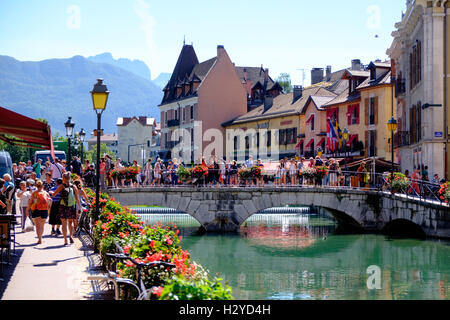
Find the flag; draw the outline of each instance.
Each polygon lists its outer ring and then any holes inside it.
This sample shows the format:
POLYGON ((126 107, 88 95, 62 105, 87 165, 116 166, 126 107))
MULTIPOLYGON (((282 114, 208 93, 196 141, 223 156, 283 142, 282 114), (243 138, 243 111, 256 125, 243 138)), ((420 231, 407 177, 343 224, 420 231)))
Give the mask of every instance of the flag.
POLYGON ((336 122, 337 133, 338 139, 338 145, 340 150, 342 147, 342 138, 343 140, 342 132, 339 126, 338 122, 336 122))
POLYGON ((338 140, 339 140, 335 130, 332 123, 331 119, 328 119, 327 124, 327 147, 331 152, 335 152, 337 147, 338 140))

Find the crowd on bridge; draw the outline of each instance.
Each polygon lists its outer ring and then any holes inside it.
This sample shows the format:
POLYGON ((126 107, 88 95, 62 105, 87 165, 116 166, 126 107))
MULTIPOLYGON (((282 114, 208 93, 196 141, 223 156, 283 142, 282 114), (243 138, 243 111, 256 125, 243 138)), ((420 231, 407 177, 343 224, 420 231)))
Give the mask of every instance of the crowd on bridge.
MULTIPOLYGON (((285 158, 275 163, 263 163, 260 159, 254 160, 251 155, 244 163, 238 165, 235 160, 212 158, 206 161, 203 157, 196 165, 189 167, 174 158, 166 162, 160 159, 150 159, 141 167, 136 160, 129 166, 124 165, 119 157, 115 162, 110 156, 106 155, 100 159, 99 172, 99 184, 101 191, 111 188, 172 187, 187 185, 214 187, 262 187, 266 186, 279 187, 329 187, 334 188, 347 187, 367 189, 373 188, 398 191, 426 198, 436 198, 446 202, 450 199, 450 190, 447 183, 435 174, 429 182, 427 168, 416 168, 412 174, 396 172, 391 178, 391 173, 375 174, 370 171, 367 165, 363 160, 356 171, 345 171, 338 159, 318 157, 309 159, 301 158, 285 158)), ((11 213, 14 209, 14 201, 18 200, 22 218, 22 228, 25 228, 26 217, 32 218, 40 243, 42 239, 43 224, 49 216, 49 222, 52 226, 52 235, 56 236, 61 235, 61 228, 65 244, 72 243, 79 215, 87 199, 85 188, 95 188, 97 179, 95 165, 86 160, 83 164, 78 157, 74 157, 70 163, 57 158, 52 162, 49 158, 44 165, 40 159, 33 165, 31 160, 13 164, 13 177, 6 173, 0 181, 0 214, 11 213), (74 180, 73 176, 80 177, 74 180)))

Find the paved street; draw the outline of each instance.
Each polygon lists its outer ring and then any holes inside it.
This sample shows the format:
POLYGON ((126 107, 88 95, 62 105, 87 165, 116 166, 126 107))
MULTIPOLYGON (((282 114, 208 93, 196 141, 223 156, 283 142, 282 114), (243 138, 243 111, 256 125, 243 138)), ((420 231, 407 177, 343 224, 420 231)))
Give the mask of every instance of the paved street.
POLYGON ((87 236, 74 238, 75 244, 63 246, 64 241, 62 235, 57 238, 50 236, 51 228, 47 223, 45 230, 42 244, 36 246, 37 240, 35 232, 24 233, 19 231, 16 236, 16 255, 12 257, 10 266, 5 266, 3 277, 5 281, 0 283, 0 299, 5 300, 82 300, 100 298, 97 294, 93 293, 91 282, 86 280, 87 276, 94 272, 100 261, 98 255, 92 253, 87 236))

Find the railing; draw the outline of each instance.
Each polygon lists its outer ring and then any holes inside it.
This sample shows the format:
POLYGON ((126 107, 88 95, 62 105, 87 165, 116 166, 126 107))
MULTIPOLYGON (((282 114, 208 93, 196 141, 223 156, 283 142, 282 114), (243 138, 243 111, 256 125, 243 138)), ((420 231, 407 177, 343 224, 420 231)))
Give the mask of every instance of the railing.
POLYGON ((431 201, 439 203, 441 205, 445 204, 444 200, 440 198, 439 191, 442 185, 432 183, 427 181, 413 180, 410 186, 405 190, 392 190, 387 180, 389 173, 376 173, 370 172, 362 173, 350 171, 330 171, 322 178, 315 177, 309 178, 299 175, 297 169, 294 175, 295 178, 292 184, 288 168, 283 176, 273 170, 264 170, 263 175, 257 178, 253 177, 246 179, 241 179, 237 173, 225 172, 225 179, 222 179, 220 170, 214 169, 208 169, 208 176, 197 179, 192 176, 183 183, 179 182, 175 184, 171 177, 171 172, 167 170, 162 171, 160 184, 156 185, 154 181, 148 185, 139 184, 139 187, 146 187, 150 188, 161 187, 167 187, 181 189, 190 187, 239 188, 283 188, 287 189, 296 188, 326 188, 331 189, 354 190, 385 192, 404 196, 407 198, 422 201, 431 201))

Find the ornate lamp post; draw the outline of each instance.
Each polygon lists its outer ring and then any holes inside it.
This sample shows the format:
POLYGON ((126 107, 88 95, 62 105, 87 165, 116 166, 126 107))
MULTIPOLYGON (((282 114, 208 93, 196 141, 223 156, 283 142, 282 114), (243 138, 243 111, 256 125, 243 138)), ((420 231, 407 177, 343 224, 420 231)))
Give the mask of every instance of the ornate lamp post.
POLYGON ((76 124, 72 122, 72 117, 68 117, 68 119, 65 123, 66 135, 68 139, 68 154, 67 165, 70 166, 71 160, 71 139, 73 135, 75 125, 76 124))
POLYGON ((106 107, 109 94, 107 87, 103 83, 103 79, 97 79, 98 82, 95 84, 93 89, 91 93, 93 103, 93 107, 97 115, 97 147, 96 170, 96 207, 94 217, 94 221, 98 220, 100 212, 99 208, 100 188, 100 166, 100 147, 101 125, 101 116, 106 107))
POLYGON ((388 124, 387 122, 388 128, 391 132, 391 157, 392 163, 391 176, 392 177, 394 173, 394 133, 397 129, 397 121, 396 121, 393 116, 388 122, 388 124))
POLYGON ((81 163, 83 163, 84 144, 86 133, 83 128, 82 128, 79 133, 79 138, 81 146, 81 163))
MULTIPOLYGON (((344 128, 342 132, 342 135, 344 142, 345 163, 345 172, 347 173, 348 170, 347 163, 348 154, 347 143, 349 140, 349 130, 346 128, 344 128)), ((344 175, 344 185, 346 185, 346 177, 347 177, 345 173, 344 175)))

